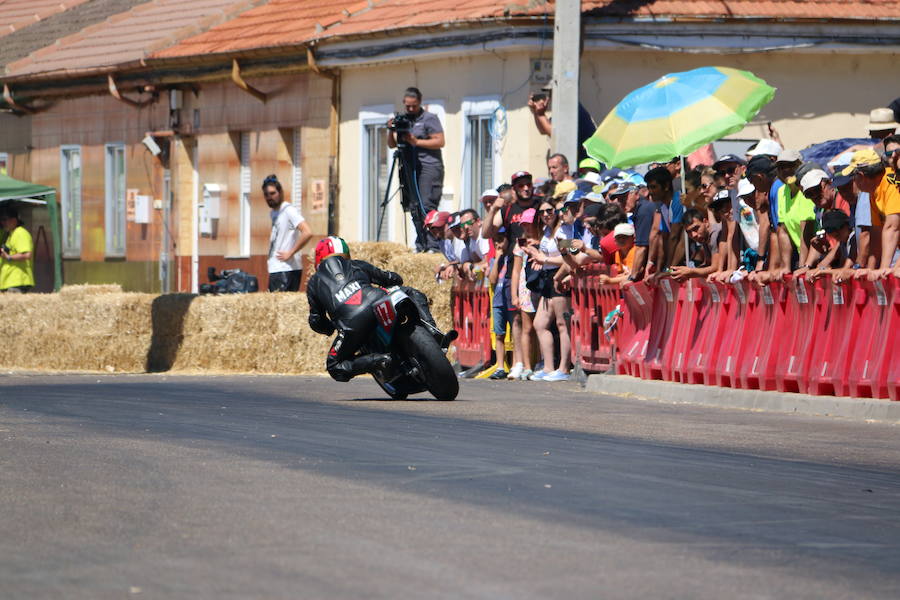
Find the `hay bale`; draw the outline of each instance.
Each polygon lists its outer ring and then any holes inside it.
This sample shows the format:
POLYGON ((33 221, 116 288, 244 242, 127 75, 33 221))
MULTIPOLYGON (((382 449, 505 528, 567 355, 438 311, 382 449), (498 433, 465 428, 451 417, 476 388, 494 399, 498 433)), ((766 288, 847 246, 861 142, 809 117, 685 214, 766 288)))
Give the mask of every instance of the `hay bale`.
MULTIPOLYGON (((202 371, 306 374, 323 373, 325 358, 333 337, 316 334, 308 327, 308 304, 305 294, 295 293, 200 296, 188 294, 153 295, 122 292, 118 285, 86 286, 67 286, 58 294, 0 295, 0 368, 39 370, 43 369, 130 372, 161 371, 202 371)), ((402 275, 406 284, 420 289, 432 300, 432 311, 442 329, 450 328, 450 283, 435 283, 432 270, 443 258, 433 254, 414 254, 402 245, 390 243, 362 243, 352 246, 353 256, 402 275)))

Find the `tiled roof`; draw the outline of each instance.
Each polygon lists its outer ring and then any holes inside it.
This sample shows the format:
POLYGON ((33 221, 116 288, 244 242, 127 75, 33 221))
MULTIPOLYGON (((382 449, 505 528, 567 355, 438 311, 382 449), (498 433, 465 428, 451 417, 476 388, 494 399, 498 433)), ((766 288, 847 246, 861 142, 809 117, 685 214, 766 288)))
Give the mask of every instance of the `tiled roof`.
POLYGON ((39 73, 68 73, 140 61, 155 50, 169 46, 184 38, 224 21, 257 4, 263 0, 149 0, 143 4, 116 15, 32 53, 25 58, 9 64, 7 68, 7 76, 33 75, 39 73))
MULTIPOLYGON (((554 13, 554 3, 538 0, 374 0, 330 5, 320 0, 270 0, 266 4, 244 13, 236 18, 154 54, 154 58, 169 58, 302 44, 318 39, 379 33, 392 30, 517 17, 540 17, 554 13)), ((900 19, 900 0, 582 0, 583 11, 599 17, 688 18, 857 19, 900 19)))
POLYGON ((0 0, 0 36, 6 35, 38 22, 48 17, 83 3, 88 0, 0 0))
POLYGON ((801 19, 900 19, 900 1, 894 0, 650 0, 585 0, 582 4, 585 11, 592 10, 598 15, 611 16, 674 17, 695 17, 801 19))
MULTIPOLYGON (((0 36, 0 74, 4 73, 7 64, 26 57, 30 53, 47 46, 56 40, 75 33, 89 26, 102 21, 113 15, 126 11, 149 0, 88 0, 84 2, 66 2, 66 11, 56 13, 7 35, 0 36)), ((8 4, 22 4, 22 0, 9 0, 5 3, 0 0, 0 21, 9 17, 4 10, 8 4)), ((57 6, 64 4, 57 1, 57 6)))
POLYGON ((244 50, 248 49, 301 44, 317 36, 320 31, 337 23, 345 17, 344 10, 351 14, 368 9, 368 3, 364 0, 346 3, 331 3, 321 0, 269 0, 267 3, 245 12, 232 20, 212 28, 208 31, 184 40, 177 45, 154 53, 154 58, 167 58, 244 50))

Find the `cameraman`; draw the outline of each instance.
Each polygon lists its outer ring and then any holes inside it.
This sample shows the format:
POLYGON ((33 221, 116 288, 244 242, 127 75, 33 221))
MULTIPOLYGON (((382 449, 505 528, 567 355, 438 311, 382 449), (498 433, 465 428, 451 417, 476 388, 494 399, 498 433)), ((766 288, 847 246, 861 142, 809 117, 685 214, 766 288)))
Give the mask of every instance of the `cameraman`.
POLYGON ((422 95, 418 88, 410 87, 404 92, 403 102, 407 117, 412 124, 411 129, 407 132, 395 130, 395 118, 388 119, 388 146, 394 149, 399 143, 408 145, 403 157, 405 164, 411 164, 415 174, 415 180, 419 198, 412 198, 411 215, 417 232, 416 247, 419 252, 430 250, 439 251, 438 242, 423 226, 425 215, 438 207, 442 193, 444 170, 440 149, 445 145, 444 132, 437 116, 424 110, 421 105, 422 95))

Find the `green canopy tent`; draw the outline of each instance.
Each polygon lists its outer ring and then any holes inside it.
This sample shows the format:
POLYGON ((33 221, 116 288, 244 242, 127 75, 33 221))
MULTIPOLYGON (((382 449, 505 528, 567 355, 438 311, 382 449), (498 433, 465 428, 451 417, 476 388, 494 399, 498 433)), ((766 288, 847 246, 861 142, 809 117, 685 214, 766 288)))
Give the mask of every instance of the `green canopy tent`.
POLYGON ((52 240, 53 270, 53 290, 58 291, 62 284, 61 245, 59 226, 58 208, 56 200, 56 190, 50 187, 17 180, 6 175, 0 173, 0 204, 10 202, 28 205, 47 205, 52 240))

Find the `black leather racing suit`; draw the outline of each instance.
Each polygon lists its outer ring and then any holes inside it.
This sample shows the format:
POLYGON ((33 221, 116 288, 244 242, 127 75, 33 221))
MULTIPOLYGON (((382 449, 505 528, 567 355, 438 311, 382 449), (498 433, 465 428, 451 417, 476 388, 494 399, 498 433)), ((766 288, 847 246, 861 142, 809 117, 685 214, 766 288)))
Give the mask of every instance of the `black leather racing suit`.
MULTIPOLYGON (((307 294, 309 305, 309 325, 316 332, 325 335, 338 331, 326 360, 326 367, 332 378, 338 381, 347 381, 357 375, 372 371, 378 357, 371 355, 355 357, 358 350, 368 339, 376 327, 376 318, 372 309, 373 304, 386 296, 386 292, 377 286, 402 286, 403 280, 399 274, 382 270, 364 261, 349 259, 335 254, 323 260, 307 283, 307 294)), ((421 292, 413 288, 402 287, 416 304, 422 317, 433 325, 434 321, 428 308, 427 299, 421 292)))

